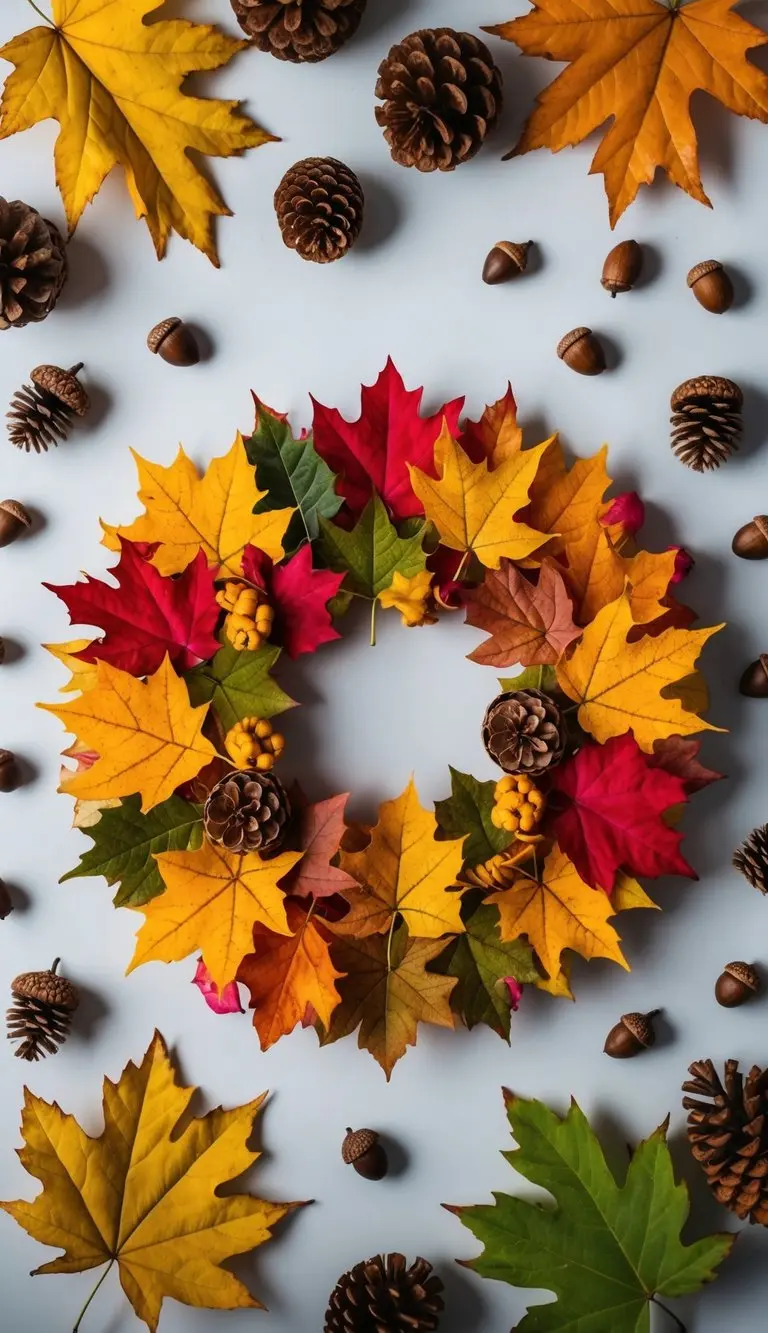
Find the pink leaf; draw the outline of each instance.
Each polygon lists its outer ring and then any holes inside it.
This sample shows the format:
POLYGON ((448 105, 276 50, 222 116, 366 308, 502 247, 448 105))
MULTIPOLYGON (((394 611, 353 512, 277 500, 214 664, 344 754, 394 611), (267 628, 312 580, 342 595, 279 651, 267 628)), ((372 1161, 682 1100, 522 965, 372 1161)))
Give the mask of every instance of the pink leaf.
POLYGON ((314 651, 323 644, 341 638, 334 627, 331 615, 327 608, 328 602, 336 595, 345 575, 325 570, 314 570, 312 564, 312 548, 305 544, 287 563, 274 567, 272 575, 272 586, 275 608, 279 623, 281 640, 286 651, 291 658, 314 651))
POLYGON ((627 537, 636 535, 644 525, 646 515, 644 503, 636 491, 621 493, 611 502, 610 506, 600 519, 601 524, 605 526, 620 526, 623 530, 623 535, 627 537))
POLYGON ((695 560, 685 548, 678 546, 667 547, 667 550, 674 550, 676 553, 674 572, 669 585, 671 587, 683 581, 691 572, 695 565, 695 560))
POLYGON ((358 887, 357 883, 349 874, 329 864, 338 851, 346 827, 344 813, 349 793, 344 793, 304 807, 300 814, 298 848, 304 853, 302 859, 281 883, 284 892, 299 896, 311 895, 315 899, 329 898, 336 894, 343 894, 346 889, 358 887))
POLYGON ((504 981, 508 991, 511 1008, 513 1012, 518 1012, 520 1003, 524 990, 524 986, 512 977, 505 977, 504 981))
POLYGON ((219 987, 214 983, 201 957, 198 961, 197 969, 192 983, 197 986, 208 1007, 216 1014, 245 1013, 240 1000, 239 990, 236 982, 230 982, 219 991, 219 987))

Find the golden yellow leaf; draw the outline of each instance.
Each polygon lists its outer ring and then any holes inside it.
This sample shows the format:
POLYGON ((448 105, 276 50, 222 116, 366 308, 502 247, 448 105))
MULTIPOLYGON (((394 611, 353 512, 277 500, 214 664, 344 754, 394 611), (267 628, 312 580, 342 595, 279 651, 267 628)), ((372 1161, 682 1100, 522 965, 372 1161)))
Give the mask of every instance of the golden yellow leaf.
POLYGON ((570 982, 570 959, 561 959, 560 971, 554 976, 550 978, 542 977, 535 983, 536 988, 545 992, 556 998, 562 998, 573 1001, 574 997, 570 982))
POLYGON ((217 567, 220 576, 241 574, 243 550, 249 544, 254 544, 276 561, 283 557, 282 541, 294 510, 285 508, 254 515, 253 508, 265 494, 256 486, 253 469, 247 458, 242 438, 239 434, 227 455, 212 460, 202 478, 181 447, 173 464, 167 467, 148 461, 134 452, 140 483, 139 497, 145 507, 145 513, 129 525, 105 530, 105 545, 118 550, 120 536, 136 542, 161 543, 151 561, 163 575, 173 575, 184 570, 201 548, 210 565, 217 567))
POLYGON ((51 0, 53 25, 37 26, 0 48, 0 56, 17 67, 7 80, 0 110, 0 138, 6 138, 52 117, 61 123, 55 150, 56 173, 71 233, 113 167, 122 165, 137 217, 145 217, 159 258, 164 254, 171 230, 191 241, 217 265, 212 216, 230 214, 217 191, 194 161, 193 152, 226 158, 273 138, 238 110, 236 102, 195 97, 180 91, 187 75, 220 68, 249 43, 231 38, 211 26, 179 20, 144 21, 163 4, 158 0, 51 0))
POLYGON ((609 509, 603 498, 612 481, 606 470, 607 446, 591 457, 578 459, 569 470, 562 445, 556 437, 549 443, 531 488, 530 521, 539 531, 554 535, 547 544, 547 554, 566 556, 570 577, 581 598, 587 583, 587 573, 594 559, 592 551, 601 530, 598 519, 609 509))
POLYGON ((340 864, 361 886, 359 893, 347 893, 352 903, 351 913, 334 927, 342 934, 367 935, 389 929, 395 913, 401 913, 412 935, 433 939, 447 933, 461 933, 465 929, 460 917, 461 894, 453 890, 463 863, 463 839, 436 841, 438 826, 434 815, 421 806, 412 778, 400 797, 380 805, 378 822, 372 831, 369 844, 360 852, 342 851, 340 864))
MULTIPOLYGON (((624 578, 630 585, 630 602, 632 617, 636 624, 645 624, 664 614, 665 608, 661 600, 667 596, 675 568, 676 552, 675 548, 659 553, 641 551, 629 558, 619 557, 624 578)), ((597 612, 621 594, 623 584, 617 580, 602 590, 593 612, 588 618, 593 619, 597 612)))
POLYGON ((436 480, 409 464, 413 490, 423 504, 427 516, 437 527, 441 540, 446 546, 464 553, 473 554, 488 568, 498 568, 502 557, 514 560, 526 557, 547 539, 526 523, 515 521, 515 514, 529 503, 529 492, 547 444, 512 454, 491 470, 487 461, 475 464, 451 435, 446 422, 435 445, 436 480))
POLYGON ((26 1171, 44 1187, 34 1201, 5 1202, 0 1205, 35 1241, 64 1251, 61 1257, 42 1265, 34 1274, 77 1273, 116 1263, 121 1284, 138 1318, 155 1333, 164 1299, 171 1298, 190 1307, 225 1310, 263 1307, 221 1262, 250 1251, 269 1239, 271 1228, 299 1204, 270 1203, 243 1193, 220 1195, 217 1188, 242 1176, 261 1156, 247 1147, 264 1095, 229 1112, 219 1108, 189 1121, 188 1110, 195 1089, 179 1086, 162 1037, 157 1032, 140 1066, 128 1063, 118 1083, 103 1081, 103 1131, 97 1138, 86 1135, 74 1118, 25 1089, 20 1160, 26 1171))
POLYGON ((522 877, 510 888, 492 895, 487 901, 498 905, 502 940, 511 941, 525 935, 537 954, 545 971, 554 979, 560 971, 560 958, 563 950, 570 948, 586 959, 604 957, 629 970, 620 948, 619 936, 608 920, 615 914, 611 901, 603 891, 591 888, 581 880, 574 866, 559 848, 555 847, 547 857, 539 878, 522 877))
POLYGON ((57 716, 77 739, 100 756, 92 766, 73 775, 66 783, 68 793, 87 800, 105 800, 140 793, 143 813, 169 797, 178 786, 196 776, 216 754, 215 748, 201 733, 208 705, 192 708, 184 681, 175 674, 167 655, 158 670, 144 682, 100 660, 96 687, 67 703, 37 705, 57 716))
POLYGON ((236 854, 205 840, 198 851, 161 852, 155 858, 167 891, 140 907, 146 919, 137 936, 136 950, 127 972, 151 961, 176 962, 199 950, 212 979, 220 989, 234 979, 242 959, 252 949, 254 924, 261 923, 280 936, 292 934, 286 916, 284 894, 277 884, 301 858, 301 852, 283 852, 267 861, 257 853, 236 854))
POLYGON ((400 612, 403 623, 407 628, 436 623, 436 617, 430 613, 429 606, 432 584, 432 575, 428 570, 424 570, 411 577, 407 577, 395 569, 392 584, 377 595, 382 606, 386 609, 394 608, 400 612))
POLYGON ((254 1013, 253 1022, 263 1051, 304 1021, 309 1005, 324 1028, 328 1027, 340 997, 335 983, 344 975, 335 968, 330 956, 329 943, 311 909, 308 913, 295 902, 288 902, 287 907, 288 924, 292 933, 288 936, 278 935, 258 924, 253 931, 253 949, 242 961, 236 979, 249 988, 254 1013))
POLYGON ((471 457, 477 460, 484 457, 493 468, 520 451, 523 444, 523 431, 518 422, 517 407, 510 384, 505 395, 494 404, 487 405, 479 421, 467 421, 463 428, 461 442, 471 457))
POLYGON ((90 646, 92 639, 83 638, 61 644, 45 644, 41 645, 67 668, 71 673, 69 680, 60 689, 61 693, 87 692, 97 684, 97 667, 95 662, 85 662, 74 655, 90 646))
POLYGON ((634 624, 629 595, 627 591, 603 609, 586 629, 570 658, 557 666, 558 682, 565 693, 579 705, 578 723, 601 743, 632 730, 639 746, 650 753, 655 740, 674 735, 690 735, 702 730, 721 730, 685 709, 679 699, 667 697, 661 692, 690 674, 704 645, 723 625, 699 630, 669 628, 656 637, 647 636, 635 642, 627 642, 627 636, 634 624))
POLYGON ((611 896, 612 906, 615 912, 638 909, 662 910, 648 895, 637 880, 623 872, 619 872, 611 896))

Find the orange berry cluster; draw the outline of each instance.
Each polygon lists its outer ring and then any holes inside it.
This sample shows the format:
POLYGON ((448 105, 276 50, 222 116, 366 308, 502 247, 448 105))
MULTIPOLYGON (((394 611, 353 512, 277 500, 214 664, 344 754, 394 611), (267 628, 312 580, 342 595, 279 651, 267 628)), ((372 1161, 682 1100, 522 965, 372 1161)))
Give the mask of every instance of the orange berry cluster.
POLYGON ((545 796, 526 775, 507 775, 496 784, 494 795, 495 802, 491 815, 493 824, 499 828, 523 838, 534 835, 536 828, 543 816, 546 806, 545 796))
POLYGON ((230 729, 225 739, 225 749, 235 765, 241 769, 271 770, 285 748, 285 740, 282 734, 274 732, 270 720, 247 716, 230 729))
POLYGON ((219 605, 228 612, 225 623, 225 632, 230 643, 240 651, 256 651, 269 639, 274 621, 274 610, 259 590, 237 580, 230 580, 217 592, 216 599, 219 605))

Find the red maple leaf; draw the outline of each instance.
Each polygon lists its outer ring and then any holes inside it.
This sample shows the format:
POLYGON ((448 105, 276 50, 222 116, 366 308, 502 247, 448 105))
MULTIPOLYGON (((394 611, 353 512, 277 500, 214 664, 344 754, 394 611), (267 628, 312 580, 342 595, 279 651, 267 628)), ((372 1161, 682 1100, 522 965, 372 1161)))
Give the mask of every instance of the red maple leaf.
POLYGON ((556 664, 569 644, 582 633, 573 620, 573 606, 563 578, 552 562, 544 560, 536 583, 531 582, 510 560, 502 559, 498 570, 486 570, 482 582, 466 596, 466 624, 485 630, 491 636, 467 656, 473 661, 498 668, 518 664, 522 666, 556 664))
POLYGON ((671 736, 654 742, 654 752, 648 756, 649 765, 653 768, 659 768, 680 778, 683 782, 688 795, 694 794, 709 785, 724 778, 724 775, 703 765, 698 759, 702 741, 689 737, 671 736))
POLYGON ((654 766, 629 732, 602 745, 587 744, 553 773, 550 797, 553 833, 585 882, 610 894, 618 871, 654 878, 668 873, 698 878, 679 852, 682 836, 663 821, 664 812, 688 799, 683 779, 654 766))
POLYGON ((303 858, 280 883, 286 893, 303 897, 310 895, 316 900, 343 894, 346 889, 359 887, 352 876, 330 863, 338 851, 346 828, 344 813, 349 793, 343 793, 313 804, 306 805, 300 812, 297 848, 303 852, 303 858))
POLYGON ((341 638, 333 625, 328 603, 338 592, 345 575, 312 568, 312 548, 306 543, 290 560, 277 566, 261 551, 251 546, 246 547, 243 556, 243 574, 246 579, 265 591, 276 612, 276 635, 289 656, 295 658, 304 653, 311 653, 323 644, 341 638))
POLYGON ((208 569, 204 553, 200 552, 178 578, 164 577, 142 555, 134 544, 123 539, 119 563, 110 571, 116 582, 116 587, 86 575, 84 583, 60 586, 44 584, 67 605, 72 624, 97 626, 105 634, 76 655, 84 661, 102 660, 137 677, 153 674, 168 654, 173 665, 180 671, 187 670, 212 657, 220 646, 213 634, 220 612, 215 599, 213 571, 208 569))
POLYGON ((323 406, 313 398, 314 415, 313 430, 315 449, 339 478, 337 486, 354 518, 359 517, 375 489, 386 504, 394 522, 423 514, 423 506, 412 490, 408 463, 434 476, 434 446, 445 418, 452 433, 457 434, 463 398, 449 402, 431 417, 423 418, 419 413, 423 389, 408 391, 390 357, 375 385, 361 387, 361 417, 350 423, 336 409, 323 406))
POLYGON ((460 442, 464 450, 475 464, 488 461, 490 466, 494 467, 494 455, 501 442, 513 435, 523 438, 517 423, 517 405, 509 382, 505 395, 495 403, 486 407, 480 419, 476 421, 468 420, 464 421, 460 442))

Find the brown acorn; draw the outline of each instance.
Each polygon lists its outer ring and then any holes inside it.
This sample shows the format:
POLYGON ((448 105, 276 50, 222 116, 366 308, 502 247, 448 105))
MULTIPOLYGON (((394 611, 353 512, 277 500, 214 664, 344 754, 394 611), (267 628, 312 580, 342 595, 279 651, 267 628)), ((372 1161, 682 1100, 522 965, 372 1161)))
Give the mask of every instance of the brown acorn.
POLYGON ((589 328, 579 327, 572 330, 561 339, 557 347, 557 356, 576 373, 588 376, 594 376, 603 372, 606 367, 605 355, 601 344, 589 328))
POLYGON ((158 355, 169 364, 179 367, 188 367, 200 362, 200 352, 197 342, 190 328, 178 317, 170 317, 157 324, 150 332, 147 338, 147 345, 150 351, 158 355))
POLYGON ((611 250, 604 263, 601 281, 603 288, 610 293, 613 299, 617 294, 631 290, 639 277, 642 269, 643 257, 641 248, 635 240, 628 240, 620 243, 611 250))
POLYGON ((507 241, 500 241, 494 245, 486 258, 482 274, 483 281, 489 285, 497 285, 508 281, 522 274, 526 269, 531 241, 523 243, 515 243, 507 241))
POLYGON ((20 502, 10 499, 0 502, 0 548, 8 546, 30 527, 32 520, 28 511, 20 502))
POLYGON ((749 560, 759 560, 768 558, 768 515, 758 515, 739 529, 733 538, 732 547, 733 552, 741 558, 749 560))
POLYGON ((723 313, 731 307, 734 299, 734 292, 731 279, 721 263, 715 260, 708 260, 697 264, 687 274, 687 283, 700 305, 711 313, 723 313))
POLYGON ((6 793, 14 790, 18 784, 19 776, 15 755, 7 749, 0 749, 0 792, 6 793))
POLYGON ((726 1008, 738 1007, 759 994, 761 990, 761 981, 755 969, 743 961, 735 961, 726 964, 715 986, 715 996, 719 1005, 726 1008))
POLYGON ((768 697, 768 654, 761 654, 760 658, 750 664, 742 674, 739 684, 739 691, 743 696, 753 698, 763 698, 768 697))
POLYGON ((352 1130, 348 1126, 342 1148, 342 1158, 345 1163, 353 1166, 356 1172, 364 1178, 373 1181, 378 1181, 385 1177, 388 1171, 388 1162, 387 1155, 379 1140, 379 1136, 375 1131, 368 1129, 352 1130))
POLYGON ((605 1041, 604 1052, 615 1059, 632 1058, 655 1044, 656 1036, 653 1025, 653 1019, 660 1013, 658 1009, 645 1014, 639 1013, 630 1013, 623 1015, 619 1022, 612 1028, 605 1041))
POLYGON ((0 920, 4 920, 13 910, 13 901, 6 885, 4 881, 0 879, 0 920))

